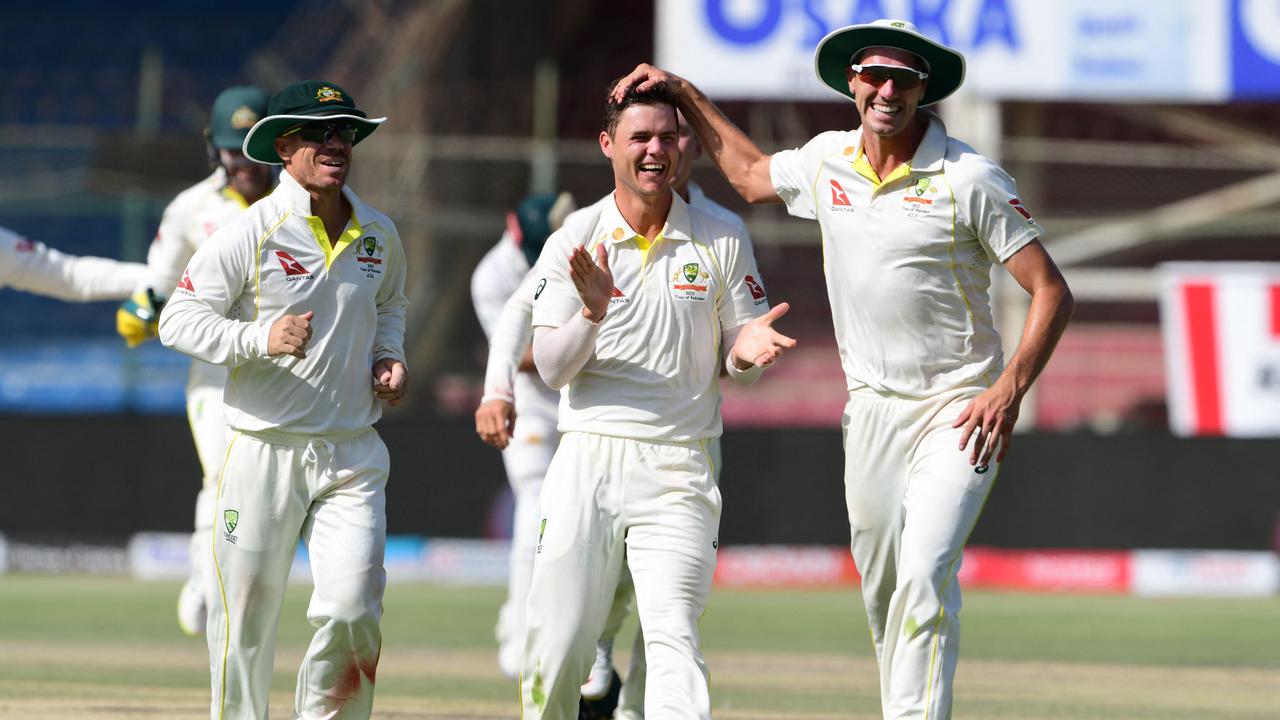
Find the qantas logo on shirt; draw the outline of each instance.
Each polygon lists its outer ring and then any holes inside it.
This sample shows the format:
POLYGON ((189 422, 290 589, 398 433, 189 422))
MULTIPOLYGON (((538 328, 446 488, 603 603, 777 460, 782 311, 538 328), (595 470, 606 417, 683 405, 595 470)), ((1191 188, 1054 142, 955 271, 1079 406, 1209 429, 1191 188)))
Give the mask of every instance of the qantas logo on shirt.
POLYGON ((177 289, 184 290, 194 294, 195 290, 189 275, 189 271, 184 270, 184 273, 180 281, 177 286, 177 289))
POLYGON ((36 244, 29 239, 23 237, 18 239, 18 240, 14 247, 15 252, 24 253, 34 252, 36 249, 36 244))
POLYGON ((1009 204, 1021 215, 1030 223, 1035 223, 1030 213, 1024 207, 1019 199, 1015 197, 1009 200, 1009 204))
POLYGON ((764 289, 756 279, 750 275, 744 276, 744 281, 748 288, 752 297, 755 301, 754 304, 758 305, 766 301, 766 295, 764 289))
POLYGON ((853 213, 854 209, 845 189, 840 184, 837 180, 830 180, 831 200, 830 211, 835 212, 853 213))
POLYGON ((834 179, 830 181, 832 197, 832 205, 849 207, 851 205, 846 192, 838 182, 834 179))
POLYGON ((289 254, 282 250, 276 250, 275 254, 285 272, 286 277, 286 281, 293 281, 313 278, 311 272, 289 254))
POLYGON ((615 286, 612 291, 611 296, 610 305, 621 304, 628 304, 631 302, 631 298, 624 295, 620 288, 615 286))

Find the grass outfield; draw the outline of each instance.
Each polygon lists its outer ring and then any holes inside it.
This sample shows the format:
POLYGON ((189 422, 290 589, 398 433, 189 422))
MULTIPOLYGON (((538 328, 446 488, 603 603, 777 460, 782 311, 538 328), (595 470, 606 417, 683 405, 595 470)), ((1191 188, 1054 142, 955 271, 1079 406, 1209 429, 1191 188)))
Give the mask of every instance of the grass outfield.
MULTIPOLYGON (((1275 718, 1280 702, 1280 600, 1139 599, 1128 597, 970 593, 966 595, 964 649, 957 680, 956 719, 1081 719, 1085 718, 1218 719, 1275 718)), ((169 718, 207 718, 207 661, 203 642, 180 635, 173 617, 178 585, 103 578, 0 576, 0 718, 44 719, 169 718)), ((860 601, 852 591, 715 591, 703 623, 704 647, 712 672, 715 717, 761 720, 779 718, 878 718, 878 685, 860 601)), ((375 715, 377 719, 516 718, 515 684, 497 674, 492 628, 502 593, 498 590, 393 583, 388 589, 375 715)), ((288 718, 294 674, 312 628, 305 623, 306 587, 291 588, 282 619, 272 698, 272 718, 288 718)), ((629 648, 632 628, 624 628, 618 648, 629 648)))

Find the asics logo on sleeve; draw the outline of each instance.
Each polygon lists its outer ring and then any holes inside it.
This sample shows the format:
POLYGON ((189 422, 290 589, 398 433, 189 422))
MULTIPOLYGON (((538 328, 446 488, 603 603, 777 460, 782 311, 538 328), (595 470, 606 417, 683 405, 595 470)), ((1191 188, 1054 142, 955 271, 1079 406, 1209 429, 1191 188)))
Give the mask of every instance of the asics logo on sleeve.
POLYGON ((1008 201, 1011 206, 1030 223, 1034 222, 1034 221, 1030 213, 1024 207, 1019 199, 1015 197, 1008 201))

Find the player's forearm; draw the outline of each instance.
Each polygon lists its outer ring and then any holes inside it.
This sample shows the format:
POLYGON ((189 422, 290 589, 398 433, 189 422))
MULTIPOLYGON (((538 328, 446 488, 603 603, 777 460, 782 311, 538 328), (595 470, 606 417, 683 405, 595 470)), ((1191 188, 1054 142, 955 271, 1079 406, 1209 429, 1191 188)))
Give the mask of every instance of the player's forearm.
POLYGON ((391 359, 406 362, 404 342, 409 301, 405 291, 406 266, 403 254, 397 242, 387 264, 388 276, 384 279, 382 288, 375 300, 377 317, 372 356, 375 362, 382 359, 391 359))
POLYGON ((35 262, 26 264, 22 272, 16 273, 12 281, 14 288, 72 302, 86 302, 102 300, 118 300, 126 298, 139 286, 146 282, 148 275, 146 266, 136 263, 128 263, 104 258, 70 256, 51 249, 45 249, 35 262))
POLYGON ((564 325, 557 327, 541 326, 534 328, 533 357, 541 378, 551 389, 561 389, 583 368, 593 352, 600 324, 593 324, 580 313, 575 313, 564 325))
POLYGON ((1074 308, 1074 298, 1065 282, 1059 279, 1048 283, 1034 290, 1018 348, 1008 363, 1001 377, 1012 382, 1019 397, 1025 394, 1044 368, 1071 318, 1074 308))
POLYGON ((769 157, 742 131, 733 124, 700 90, 686 81, 680 89, 680 109, 690 124, 708 156, 743 199, 749 202, 778 202, 779 198, 773 187, 769 172, 769 157))
POLYGON ((198 299, 184 297, 180 294, 163 309, 159 323, 159 338, 164 345, 202 361, 225 366, 236 366, 248 361, 267 357, 268 337, 271 322, 261 321, 247 323, 223 318, 198 299))
POLYGON ((405 362, 404 342, 407 310, 407 301, 402 305, 386 305, 378 308, 377 319, 377 327, 375 332, 372 356, 375 361, 383 359, 392 359, 405 362))
POLYGON ((523 282, 520 287, 507 301, 503 307, 491 337, 484 386, 484 398, 496 397, 510 400, 513 396, 514 376, 517 371, 536 370, 536 366, 525 367, 523 362, 529 348, 533 332, 531 323, 532 313, 532 288, 527 291, 523 282))

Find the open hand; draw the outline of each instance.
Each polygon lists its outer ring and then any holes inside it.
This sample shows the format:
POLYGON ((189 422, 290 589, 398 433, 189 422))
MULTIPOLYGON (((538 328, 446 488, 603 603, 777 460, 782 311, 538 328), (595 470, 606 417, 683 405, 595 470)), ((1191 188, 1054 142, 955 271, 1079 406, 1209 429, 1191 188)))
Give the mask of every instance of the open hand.
POLYGON ((754 366, 768 367, 780 357, 785 349, 795 347, 797 341, 773 330, 772 324, 788 312, 790 304, 783 302, 772 308, 764 315, 750 321, 742 327, 731 351, 731 356, 736 367, 742 371, 754 366))
POLYGON ((1013 389, 1011 383, 998 381, 973 399, 966 407, 953 425, 954 428, 964 427, 959 447, 962 452, 966 450, 972 436, 973 446, 968 463, 980 467, 987 466, 997 449, 996 462, 1002 462, 1011 444, 1012 430, 1019 414, 1021 398, 1013 389))
POLYGON ((638 91, 643 91, 664 84, 678 99, 686 83, 684 79, 651 65, 642 63, 615 85, 610 95, 610 100, 615 104, 621 102, 628 90, 634 87, 638 91))
POLYGON ((599 323, 605 317, 614 287, 613 277, 610 270, 607 251, 603 242, 596 247, 596 258, 594 262, 583 246, 574 247, 569 260, 571 278, 584 306, 583 315, 593 323, 599 323))

